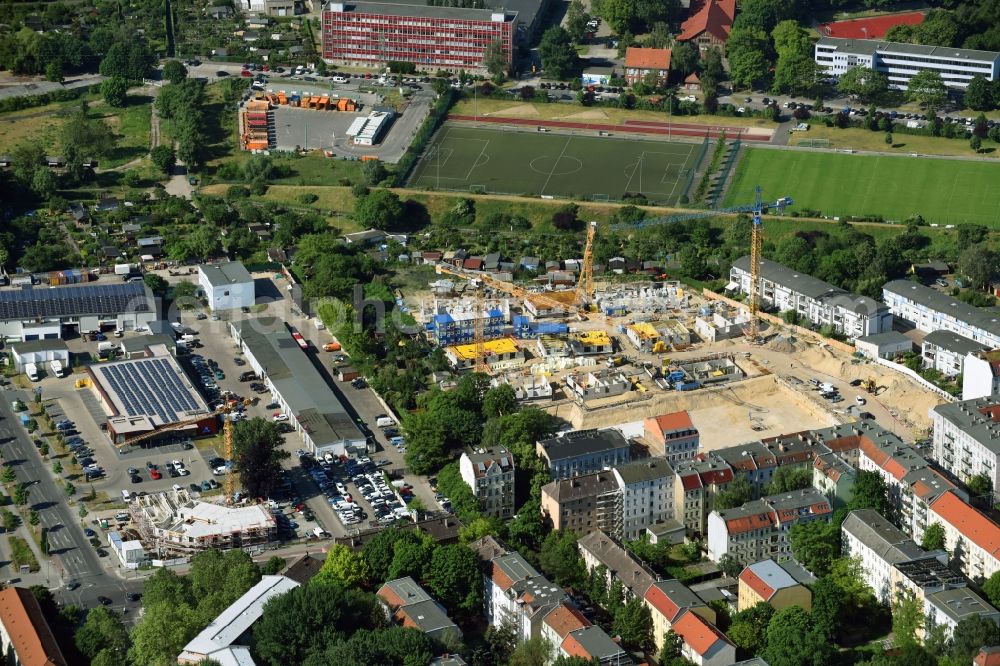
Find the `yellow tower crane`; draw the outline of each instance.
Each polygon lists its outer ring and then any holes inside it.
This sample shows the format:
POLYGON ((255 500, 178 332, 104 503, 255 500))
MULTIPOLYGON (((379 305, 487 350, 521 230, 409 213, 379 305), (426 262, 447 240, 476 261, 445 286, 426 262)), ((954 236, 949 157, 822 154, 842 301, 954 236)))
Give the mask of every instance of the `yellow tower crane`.
POLYGON ((586 309, 592 300, 594 291, 593 278, 593 244, 597 227, 597 223, 592 220, 588 226, 586 240, 580 274, 576 288, 575 297, 575 303, 582 308, 586 309))

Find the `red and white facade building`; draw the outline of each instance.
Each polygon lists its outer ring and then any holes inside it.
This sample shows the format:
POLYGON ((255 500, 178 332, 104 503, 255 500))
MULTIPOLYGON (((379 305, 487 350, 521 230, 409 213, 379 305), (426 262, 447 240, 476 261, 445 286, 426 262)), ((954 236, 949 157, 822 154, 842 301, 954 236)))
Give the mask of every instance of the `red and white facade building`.
POLYGON ((422 4, 396 4, 371 2, 331 2, 324 7, 322 25, 323 57, 325 61, 349 66, 380 67, 391 61, 412 63, 422 70, 452 69, 483 70, 485 53, 490 44, 500 40, 509 66, 511 62, 518 14, 510 11, 429 6, 422 4))

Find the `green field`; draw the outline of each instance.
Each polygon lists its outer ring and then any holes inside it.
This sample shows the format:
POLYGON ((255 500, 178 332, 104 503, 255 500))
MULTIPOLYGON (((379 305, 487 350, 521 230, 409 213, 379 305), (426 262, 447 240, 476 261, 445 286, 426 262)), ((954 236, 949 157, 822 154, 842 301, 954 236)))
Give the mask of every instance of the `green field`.
POLYGON ((593 134, 587 136, 471 128, 446 124, 437 135, 414 170, 409 182, 411 187, 494 193, 584 198, 598 200, 621 200, 626 193, 642 193, 650 202, 671 204, 676 202, 685 188, 689 172, 700 151, 700 144, 604 137, 593 134))
POLYGON ((795 200, 792 210, 811 209, 828 216, 855 216, 878 215, 889 221, 901 221, 918 213, 930 224, 978 223, 1000 228, 1000 164, 908 156, 892 157, 749 148, 738 165, 734 179, 727 193, 725 205, 731 206, 753 201, 754 186, 761 185, 766 201, 788 196, 795 200))

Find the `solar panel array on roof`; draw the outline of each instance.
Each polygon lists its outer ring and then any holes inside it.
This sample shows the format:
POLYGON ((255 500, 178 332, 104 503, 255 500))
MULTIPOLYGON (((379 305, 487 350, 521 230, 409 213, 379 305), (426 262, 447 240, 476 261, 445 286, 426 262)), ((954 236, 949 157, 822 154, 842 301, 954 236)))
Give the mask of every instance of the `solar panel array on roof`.
POLYGON ((28 287, 18 290, 0 291, 0 320, 11 320, 42 317, 54 317, 85 314, 109 315, 125 312, 147 312, 151 310, 146 294, 146 286, 140 282, 114 285, 94 285, 35 289, 28 287))
POLYGON ((175 368, 162 358, 148 358, 107 366, 99 366, 97 370, 118 396, 128 416, 146 416, 159 419, 164 424, 184 420, 186 412, 202 409, 181 381, 175 368))

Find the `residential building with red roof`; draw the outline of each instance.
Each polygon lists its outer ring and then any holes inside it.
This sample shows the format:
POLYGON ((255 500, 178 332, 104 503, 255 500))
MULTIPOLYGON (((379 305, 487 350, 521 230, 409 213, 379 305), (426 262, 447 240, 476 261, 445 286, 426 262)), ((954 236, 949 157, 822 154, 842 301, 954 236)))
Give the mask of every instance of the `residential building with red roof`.
POLYGON ((813 487, 802 490, 765 497, 747 503, 739 507, 722 511, 713 511, 708 517, 708 558, 717 563, 726 553, 742 564, 770 558, 784 558, 790 555, 791 550, 787 534, 793 525, 820 520, 829 521, 832 516, 832 508, 829 500, 813 487))
POLYGON ((0 643, 3 647, 4 662, 22 666, 64 666, 68 664, 57 643, 54 635, 43 614, 39 604, 28 588, 8 587, 0 590, 0 643))
POLYGON ((815 582, 815 578, 793 560, 788 560, 780 564, 771 558, 747 565, 739 575, 738 594, 738 610, 742 611, 762 602, 771 605, 776 611, 792 606, 798 606, 810 612, 812 597, 810 589, 806 586, 806 582, 815 582))
POLYGON ((462 632, 448 616, 446 610, 435 600, 415 581, 410 576, 387 582, 377 591, 377 595, 385 604, 392 619, 401 626, 416 629, 435 639, 447 642, 451 640, 461 641, 462 632))
POLYGON ((707 0, 696 10, 692 7, 693 12, 686 21, 682 24, 680 33, 675 39, 680 42, 691 42, 701 49, 706 49, 712 46, 722 46, 727 42, 736 12, 736 0, 707 0))
POLYGON ((673 624, 672 629, 682 639, 681 656, 689 660, 698 666, 728 666, 736 662, 736 648, 718 628, 698 613, 686 611, 673 624))
POLYGON ((726 462, 713 455, 704 460, 695 460, 678 464, 675 470, 674 493, 674 518, 692 532, 703 534, 707 528, 707 516, 714 506, 715 496, 734 480, 734 471, 726 462))
POLYGON ((699 454, 700 440, 700 435, 687 411, 679 411, 645 419, 643 423, 644 429, 644 439, 654 454, 665 458, 672 466, 680 462, 693 459, 699 454))
POLYGON ((627 47, 625 61, 625 78, 629 85, 645 82, 648 75, 653 75, 658 86, 666 83, 670 69, 671 49, 636 47, 627 47))
POLYGON ((578 657, 601 665, 630 666, 634 663, 629 655, 598 626, 590 626, 572 631, 563 641, 560 647, 561 653, 567 657, 578 657))
POLYGON ((552 659, 556 660, 561 653, 562 641, 572 632, 590 626, 590 622, 578 609, 566 603, 557 606, 543 618, 540 633, 541 637, 546 640, 552 648, 552 659))
POLYGON ((1000 666, 1000 646, 985 646, 980 649, 973 660, 973 666, 1000 666))
POLYGON ((646 590, 644 601, 650 612, 653 624, 653 635, 657 651, 664 650, 664 637, 681 615, 687 612, 691 612, 700 615, 708 621, 714 623, 717 619, 715 610, 689 588, 677 580, 667 580, 654 583, 646 590))
POLYGON ((972 579, 979 581, 987 579, 1000 569, 1000 526, 996 523, 964 501, 951 490, 942 494, 930 504, 929 520, 940 523, 944 527, 945 535, 945 549, 952 553, 952 562, 957 563, 963 574, 972 579))
POLYGON ((835 508, 845 506, 852 500, 857 471, 842 458, 834 453, 827 453, 816 456, 813 465, 813 486, 830 499, 835 508))
POLYGON ((908 12, 831 22, 821 24, 816 28, 821 36, 848 39, 882 39, 890 28, 900 25, 916 26, 923 22, 926 12, 922 11, 908 12))

